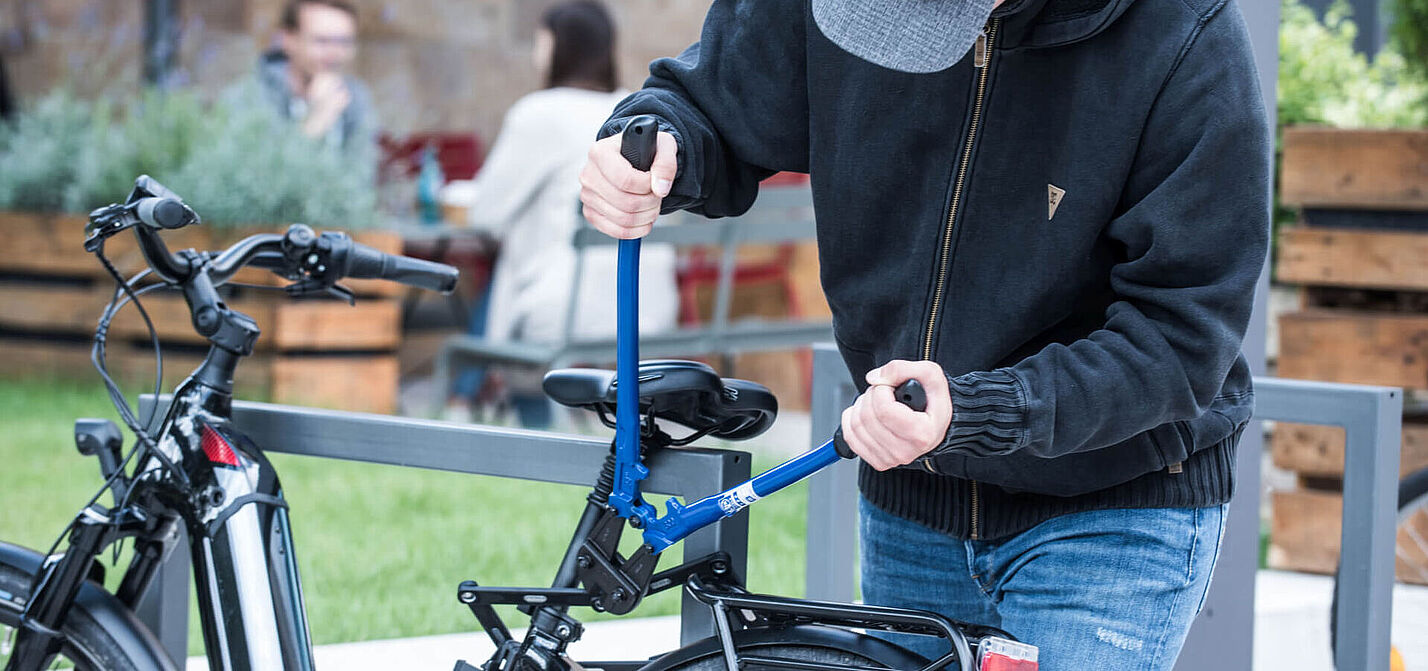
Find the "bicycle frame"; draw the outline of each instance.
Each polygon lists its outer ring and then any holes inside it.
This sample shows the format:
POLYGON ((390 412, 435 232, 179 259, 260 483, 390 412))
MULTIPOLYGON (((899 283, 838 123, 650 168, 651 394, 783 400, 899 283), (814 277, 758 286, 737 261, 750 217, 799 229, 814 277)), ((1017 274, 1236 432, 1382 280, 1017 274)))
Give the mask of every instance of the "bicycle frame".
POLYGON ((170 428, 164 437, 184 446, 185 466, 199 472, 207 471, 207 484, 197 499, 203 503, 185 513, 204 638, 211 669, 313 669, 311 645, 287 507, 276 471, 257 445, 230 426, 231 397, 192 381, 177 393, 165 422, 170 428))
MULTIPOLYGON (((260 331, 250 318, 221 306, 219 334, 228 334, 224 342, 213 342, 205 360, 177 390, 159 430, 158 449, 185 473, 186 491, 175 491, 157 455, 139 466, 134 484, 153 486, 159 499, 186 522, 206 651, 211 668, 238 671, 279 668, 309 671, 313 668, 311 644, 287 508, 276 471, 258 446, 231 426, 232 378, 241 359, 251 352, 260 331)), ((150 261, 167 258, 167 250, 154 232, 136 228, 150 261)))

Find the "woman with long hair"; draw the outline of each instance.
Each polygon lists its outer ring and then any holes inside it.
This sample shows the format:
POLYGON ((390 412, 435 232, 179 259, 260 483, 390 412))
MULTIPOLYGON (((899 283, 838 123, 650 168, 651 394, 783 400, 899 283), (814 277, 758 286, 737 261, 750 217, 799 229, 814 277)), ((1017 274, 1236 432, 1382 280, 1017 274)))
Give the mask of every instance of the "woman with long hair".
MULTIPOLYGON (((628 92, 618 88, 615 61, 616 31, 607 9, 593 0, 576 0, 551 7, 543 14, 535 35, 533 59, 545 87, 522 97, 508 110, 500 133, 474 183, 471 211, 471 225, 491 231, 502 243, 493 275, 484 335, 493 341, 562 342, 567 334, 577 339, 615 336, 615 247, 585 249, 580 280, 575 282, 576 253, 572 237, 583 222, 579 214, 579 174, 589 143, 614 107, 628 92), (572 324, 566 324, 570 301, 576 301, 572 324)), ((646 245, 641 256, 641 331, 666 330, 674 326, 679 301, 674 279, 675 253, 668 245, 646 245)), ((535 376, 512 373, 506 376, 511 398, 526 426, 543 426, 549 423, 549 406, 539 394, 535 376)), ((469 379, 452 403, 458 407, 476 392, 469 379)))

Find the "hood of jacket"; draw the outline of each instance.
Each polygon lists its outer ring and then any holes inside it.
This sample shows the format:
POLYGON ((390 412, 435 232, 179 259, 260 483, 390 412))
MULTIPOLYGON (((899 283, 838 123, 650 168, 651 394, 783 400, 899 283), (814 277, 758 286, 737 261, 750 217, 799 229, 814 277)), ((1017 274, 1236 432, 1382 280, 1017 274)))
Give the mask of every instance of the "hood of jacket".
POLYGON ((1104 31, 1125 13, 1135 0, 1008 0, 994 11, 991 17, 1002 19, 1002 48, 1024 47, 1029 48, 1058 47, 1089 39, 1104 31))

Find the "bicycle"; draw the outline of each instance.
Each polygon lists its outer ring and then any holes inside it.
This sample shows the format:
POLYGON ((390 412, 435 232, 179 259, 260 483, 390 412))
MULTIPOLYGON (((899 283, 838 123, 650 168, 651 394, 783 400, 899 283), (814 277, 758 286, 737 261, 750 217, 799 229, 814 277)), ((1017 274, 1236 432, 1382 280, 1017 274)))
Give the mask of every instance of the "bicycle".
MULTIPOLYGON (((458 660, 454 671, 553 671, 599 668, 608 671, 664 671, 704 669, 837 669, 843 671, 886 669, 1035 671, 1037 649, 996 628, 955 621, 928 611, 817 601, 749 593, 726 555, 719 552, 655 573, 661 552, 699 529, 715 523, 841 459, 854 457, 839 432, 819 447, 784 462, 731 489, 687 504, 669 498, 663 518, 641 496, 639 484, 649 473, 643 458, 653 451, 678 448, 706 436, 739 441, 757 436, 771 425, 777 413, 777 399, 764 387, 748 380, 721 379, 713 369, 697 362, 664 360, 638 362, 638 240, 618 242, 617 370, 571 369, 548 372, 542 384, 548 396, 563 405, 591 410, 615 433, 610 450, 550 587, 487 587, 469 579, 458 587, 458 600, 467 606, 494 643, 496 652, 479 667, 458 660), (619 615, 632 611, 645 596, 680 586, 712 611, 716 632, 710 637, 649 660, 574 663, 566 654, 567 646, 581 637, 584 627, 569 611, 578 606, 619 615), (949 643, 949 652, 931 661, 864 630, 874 630, 940 637, 949 643), (493 606, 514 605, 531 620, 525 636, 516 640, 493 606), (627 558, 617 551, 625 525, 642 530, 643 544, 627 558), (660 421, 677 425, 689 431, 678 438, 665 431, 660 421)), ((623 130, 621 154, 636 168, 647 172, 653 159, 657 126, 651 117, 637 117, 623 130)), ((916 411, 926 410, 926 395, 913 379, 896 388, 895 397, 916 411)))
MULTIPOLYGON (((1399 583, 1410 580, 1420 585, 1428 585, 1428 468, 1422 468, 1405 476, 1400 480, 1397 492, 1397 516, 1395 546, 1395 568, 1399 583)), ((1334 584, 1330 610, 1330 639, 1333 658, 1337 661, 1337 622, 1339 595, 1339 568, 1334 575, 1334 584)), ((1419 658, 1409 658, 1417 665, 1424 661, 1421 655, 1424 646, 1397 639, 1390 650, 1398 669, 1407 668, 1399 647, 1417 645, 1409 651, 1420 653, 1419 658)))
POLYGON ((113 276, 118 286, 98 322, 91 357, 120 416, 137 440, 126 456, 119 427, 112 420, 79 419, 74 426, 79 452, 97 457, 104 483, 45 554, 0 541, 0 661, 6 671, 32 671, 57 665, 109 671, 147 671, 179 668, 133 614, 163 562, 179 545, 180 531, 187 529, 205 645, 211 668, 244 670, 313 669, 312 652, 286 505, 277 474, 260 449, 230 424, 234 372, 242 359, 251 353, 261 332, 253 319, 228 307, 217 290, 245 266, 265 268, 292 282, 284 288, 291 295, 333 294, 352 302, 352 294, 337 283, 344 278, 378 278, 448 293, 454 288, 458 271, 448 266, 382 252, 357 243, 341 232, 316 233, 307 225, 293 224, 286 232, 252 235, 219 252, 169 251, 158 232, 198 224, 199 217, 182 199, 148 176, 140 176, 126 201, 90 213, 85 246, 113 276), (207 358, 174 390, 173 401, 162 418, 136 416, 107 370, 105 348, 109 324, 122 307, 132 302, 146 322, 158 362, 157 395, 162 378, 161 346, 139 296, 166 287, 180 290, 189 306, 193 328, 209 342, 207 358), (104 256, 105 240, 132 228, 149 268, 126 280, 104 256), (133 556, 114 593, 103 589, 104 566, 95 559, 128 538, 133 540, 133 556), (105 491, 113 494, 112 508, 98 503, 105 491), (53 552, 66 539, 63 553, 53 552))
MULTIPOLYGON (((453 287, 457 272, 448 266, 376 252, 338 233, 317 233, 295 224, 286 233, 251 236, 221 252, 169 251, 156 232, 198 223, 198 216, 158 182, 141 176, 126 202, 92 212, 86 245, 120 283, 96 330, 93 359, 122 419, 138 440, 126 456, 119 427, 108 420, 78 420, 75 439, 81 453, 98 457, 104 484, 64 532, 69 542, 63 553, 40 553, 0 542, 0 655, 5 671, 35 671, 62 657, 78 668, 122 671, 177 668, 133 613, 168 554, 177 548, 180 528, 189 534, 205 647, 211 669, 313 669, 313 658, 287 512, 276 472, 259 447, 231 426, 232 376, 241 358, 251 353, 259 332, 252 320, 224 305, 216 290, 244 266, 264 267, 292 281, 289 293, 352 296, 336 283, 344 277, 378 277, 445 292, 453 287), (107 324, 131 301, 148 322, 138 296, 166 286, 180 288, 188 302, 195 329, 210 341, 209 355, 176 390, 159 424, 135 416, 103 364, 107 324), (132 227, 151 270, 125 280, 103 256, 103 240, 132 227), (105 590, 98 555, 124 539, 134 539, 133 558, 114 593, 105 590), (114 507, 97 504, 104 492, 113 494, 114 507), (150 271, 161 281, 143 285, 150 271)), ((617 434, 551 588, 500 588, 463 582, 457 594, 498 646, 484 671, 566 671, 597 666, 572 663, 564 651, 583 629, 568 610, 579 605, 625 615, 650 594, 681 586, 713 610, 716 635, 652 660, 599 663, 608 671, 716 668, 1035 671, 1036 649, 995 628, 962 623, 925 611, 815 601, 749 593, 722 552, 655 573, 661 550, 852 453, 839 436, 726 492, 685 505, 670 499, 664 518, 640 497, 639 482, 648 474, 643 455, 710 435, 736 441, 766 431, 778 410, 773 394, 757 383, 723 379, 703 364, 679 361, 638 362, 636 307, 638 240, 620 244, 618 371, 554 371, 544 387, 560 403, 593 409, 617 434), (944 638, 950 651, 930 661, 862 630, 872 629, 944 638), (517 641, 496 614, 494 604, 516 604, 533 619, 525 636, 517 641), (644 544, 627 559, 617 551, 625 523, 644 529, 644 544), (676 439, 663 430, 657 420, 684 426, 691 432, 676 439)), ((655 132, 652 120, 642 119, 626 128, 632 162, 648 170, 655 132)), ((897 389, 899 399, 920 411, 927 402, 915 383, 897 389)))

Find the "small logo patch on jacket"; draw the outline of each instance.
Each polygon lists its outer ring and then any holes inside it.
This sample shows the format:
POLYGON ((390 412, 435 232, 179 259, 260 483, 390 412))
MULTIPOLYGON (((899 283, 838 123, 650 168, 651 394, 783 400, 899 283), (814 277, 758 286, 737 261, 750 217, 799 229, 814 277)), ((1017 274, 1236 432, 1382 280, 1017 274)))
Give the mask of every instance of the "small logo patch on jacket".
POLYGON ((1048 218, 1048 222, 1054 217, 1056 211, 1066 192, 1065 190, 1052 184, 1048 184, 1048 199, 1049 203, 1048 218))

